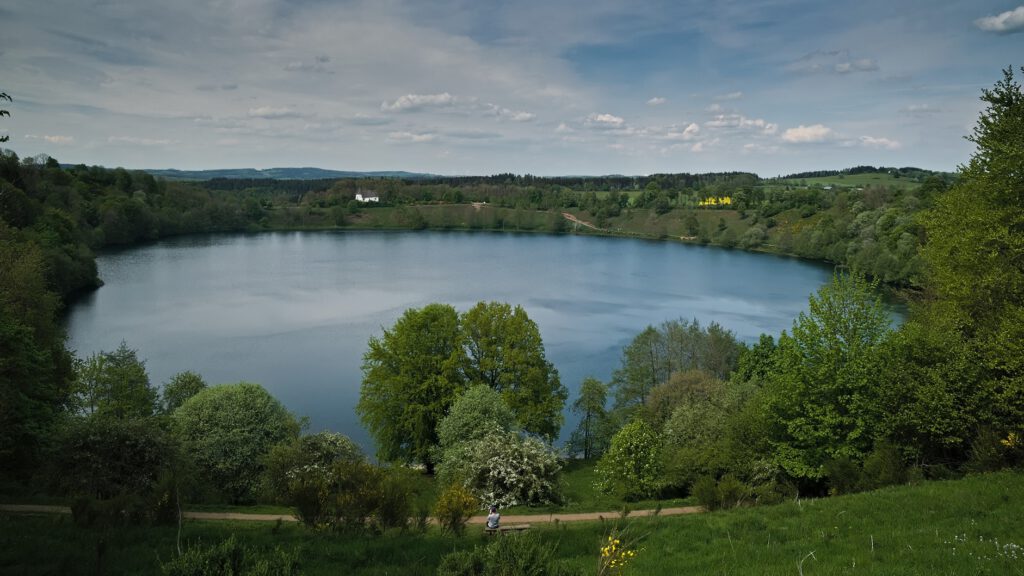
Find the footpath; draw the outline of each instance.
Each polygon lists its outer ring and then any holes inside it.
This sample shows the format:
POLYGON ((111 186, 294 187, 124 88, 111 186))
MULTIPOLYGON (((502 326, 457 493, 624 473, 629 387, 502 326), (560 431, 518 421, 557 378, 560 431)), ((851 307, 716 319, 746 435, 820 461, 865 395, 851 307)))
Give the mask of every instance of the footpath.
MULTIPOLYGON (((607 512, 561 513, 516 515, 502 515, 502 522, 510 524, 596 521, 619 517, 622 513, 615 511, 607 512)), ((185 519, 207 520, 274 522, 298 522, 297 518, 292 515, 236 513, 232 512, 207 512, 187 511, 183 513, 185 519)), ((70 508, 65 506, 41 505, 22 505, 0 504, 0 513, 27 514, 71 514, 70 508)), ((701 506, 665 508, 658 510, 649 509, 630 511, 629 517, 669 516, 700 513, 704 511, 701 506)), ((472 524, 485 524, 486 516, 474 516, 467 523, 472 524)))

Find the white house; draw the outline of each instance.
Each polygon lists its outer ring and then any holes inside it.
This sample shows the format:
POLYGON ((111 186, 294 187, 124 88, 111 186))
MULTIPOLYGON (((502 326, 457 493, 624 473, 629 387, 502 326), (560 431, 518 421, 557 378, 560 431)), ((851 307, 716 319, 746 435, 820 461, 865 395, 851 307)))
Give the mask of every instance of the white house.
POLYGON ((355 197, 355 201, 367 203, 372 202, 376 203, 380 201, 378 196, 366 196, 364 197, 361 193, 357 193, 355 197))

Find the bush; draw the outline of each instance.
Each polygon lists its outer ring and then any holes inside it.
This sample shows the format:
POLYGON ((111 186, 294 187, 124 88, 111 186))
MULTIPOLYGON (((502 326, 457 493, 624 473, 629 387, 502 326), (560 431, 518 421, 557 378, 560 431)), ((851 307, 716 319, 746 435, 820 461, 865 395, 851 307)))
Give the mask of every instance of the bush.
POLYGON ((478 440, 459 444, 445 452, 438 475, 443 484, 459 483, 467 487, 484 505, 495 505, 503 508, 518 505, 538 505, 558 502, 560 498, 557 480, 561 465, 558 455, 542 441, 532 437, 524 437, 512 432, 494 432, 478 440))
POLYGON ((436 502, 434 513, 443 531, 459 535, 463 533, 467 521, 479 507, 479 501, 467 488, 458 484, 452 484, 443 492, 436 502))
POLYGON ((379 508, 381 497, 381 482, 383 474, 379 468, 367 462, 359 462, 347 463, 341 462, 334 465, 331 470, 329 503, 332 528, 342 531, 363 531, 369 526, 369 520, 379 508))
POLYGON ((731 474, 727 474, 720 479, 717 488, 717 496, 720 507, 724 508, 737 507, 743 504, 750 495, 752 491, 748 486, 731 474))
POLYGON ((74 420, 62 433, 53 459, 54 473, 58 490, 76 498, 72 510, 75 522, 85 526, 134 524, 154 521, 167 522, 166 498, 174 483, 168 480, 174 457, 174 447, 171 437, 154 418, 121 420, 105 417, 90 417, 74 420))
POLYGON ((657 435, 643 420, 637 419, 624 426, 612 439, 610 448, 597 464, 598 488, 605 493, 617 494, 628 500, 637 500, 655 495, 660 489, 661 468, 658 453, 660 441, 657 435))
POLYGON ((236 537, 232 536, 219 544, 207 547, 199 546, 192 547, 179 557, 165 563, 160 567, 164 576, 290 576, 300 573, 296 552, 286 552, 279 548, 265 553, 239 543, 236 537))
POLYGON ((908 481, 908 471, 899 449, 894 446, 886 444, 880 444, 865 458, 860 484, 860 489, 869 490, 885 486, 903 484, 908 481))
POLYGON ((314 467, 325 471, 338 462, 357 462, 365 459, 361 449, 349 438, 340 434, 325 431, 316 434, 306 435, 296 439, 290 439, 274 446, 263 461, 265 468, 261 484, 261 495, 268 501, 290 503, 292 496, 290 492, 291 472, 304 467, 314 467))
POLYGON ((691 492, 701 506, 708 510, 713 510, 717 509, 719 504, 717 488, 717 483, 713 477, 705 475, 700 477, 693 485, 691 492))
POLYGON ((236 384, 214 386, 201 391, 181 405, 172 415, 174 431, 186 452, 191 455, 200 471, 234 503, 254 501, 258 482, 264 468, 264 458, 275 444, 297 436, 299 427, 294 417, 262 387, 256 384, 241 382, 236 384))
POLYGON ((829 486, 829 494, 836 495, 853 493, 859 487, 861 479, 861 468, 851 459, 846 456, 834 459, 825 464, 824 469, 824 474, 828 478, 829 486))

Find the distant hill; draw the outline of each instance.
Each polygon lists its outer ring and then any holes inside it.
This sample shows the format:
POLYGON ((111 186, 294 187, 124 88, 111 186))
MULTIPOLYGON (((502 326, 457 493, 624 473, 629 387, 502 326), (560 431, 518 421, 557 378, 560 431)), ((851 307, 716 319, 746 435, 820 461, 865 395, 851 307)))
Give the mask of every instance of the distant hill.
POLYGON ((415 173, 403 171, 374 171, 366 172, 329 170, 312 167, 279 167, 264 169, 246 168, 201 170, 147 169, 143 171, 155 176, 177 180, 209 180, 217 178, 242 179, 310 180, 350 178, 381 178, 424 179, 437 177, 436 175, 423 173, 415 173))

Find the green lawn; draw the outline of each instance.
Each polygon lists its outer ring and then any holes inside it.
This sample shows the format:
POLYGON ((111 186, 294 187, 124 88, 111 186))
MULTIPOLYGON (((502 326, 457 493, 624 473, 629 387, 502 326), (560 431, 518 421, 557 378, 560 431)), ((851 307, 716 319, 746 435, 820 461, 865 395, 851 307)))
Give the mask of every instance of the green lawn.
MULTIPOLYGON (((638 554, 628 573, 649 575, 712 574, 804 575, 876 574, 1009 575, 1024 573, 1024 497, 1022 472, 1002 472, 956 480, 889 488, 869 493, 825 499, 802 500, 769 507, 741 509, 689 516, 625 519, 627 531, 642 538, 635 544, 638 554)), ((294 524, 207 522, 186 522, 183 535, 186 543, 213 543, 234 534, 253 547, 297 549, 304 574, 432 574, 446 552, 487 543, 481 532, 471 527, 464 538, 448 537, 432 529, 425 534, 394 533, 373 537, 314 532, 294 524)), ((158 573, 159 562, 174 555, 175 529, 166 527, 89 531, 72 526, 69 517, 0 516, 0 574, 97 574, 133 574, 158 573)), ((559 561, 592 574, 602 539, 619 519, 602 523, 538 525, 532 530, 545 542, 557 543, 559 561)))

